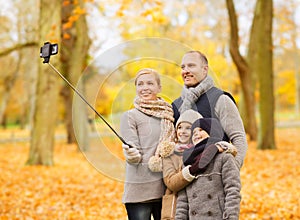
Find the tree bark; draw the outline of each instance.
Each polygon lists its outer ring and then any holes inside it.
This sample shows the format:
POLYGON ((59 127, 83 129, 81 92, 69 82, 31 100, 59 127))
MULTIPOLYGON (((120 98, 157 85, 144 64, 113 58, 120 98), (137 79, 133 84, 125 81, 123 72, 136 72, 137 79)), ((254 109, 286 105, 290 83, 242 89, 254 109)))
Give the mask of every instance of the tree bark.
MULTIPOLYGON (((87 25, 85 15, 81 15, 71 28, 64 29, 62 30, 63 36, 67 35, 70 38, 63 38, 62 43, 63 47, 61 59, 63 64, 63 70, 66 75, 66 77, 75 87, 77 84, 77 88, 84 96, 84 85, 82 80, 78 81, 80 79, 82 72, 86 66, 89 45, 90 43, 88 36, 87 25)), ((87 150, 89 146, 88 125, 87 106, 80 100, 76 101, 79 97, 75 94, 73 97, 73 91, 68 87, 63 89, 66 113, 65 117, 68 140, 68 143, 73 143, 77 141, 78 146, 83 150, 87 150)), ((68 18, 74 13, 74 8, 79 6, 82 10, 84 7, 84 0, 79 0, 77 5, 73 3, 63 7, 62 12, 63 23, 68 22, 68 18)))
POLYGON ((256 140, 257 136, 257 126, 255 114, 255 103, 253 85, 251 77, 251 70, 247 62, 244 57, 240 54, 239 47, 238 27, 237 18, 233 1, 231 0, 226 0, 227 7, 231 29, 230 30, 230 53, 233 60, 237 68, 239 75, 242 87, 243 101, 243 111, 245 111, 245 114, 241 114, 247 134, 249 135, 250 140, 256 140))
POLYGON ((4 81, 4 91, 2 97, 2 99, 0 105, 0 124, 4 124, 5 120, 5 113, 10 96, 11 92, 12 89, 14 85, 17 78, 17 74, 19 70, 21 60, 20 59, 17 61, 17 65, 16 70, 14 70, 12 74, 7 76, 4 81))
POLYGON ((258 18, 257 31, 257 56, 255 68, 258 75, 260 96, 259 102, 260 118, 260 129, 258 141, 258 149, 275 149, 274 124, 274 110, 275 106, 274 101, 273 69, 273 56, 272 33, 273 7, 273 0, 264 1, 266 0, 257 0, 255 11, 255 16, 259 17, 258 18))
MULTIPOLYGON (((39 65, 39 69, 37 85, 35 108, 33 122, 33 128, 31 134, 31 139, 29 157, 27 161, 27 165, 53 165, 54 136, 57 117, 57 107, 59 84, 59 78, 49 66, 42 63, 42 60, 39 65)), ((39 38, 41 46, 46 41, 52 41, 60 42, 60 29, 56 24, 60 24, 61 18, 60 12, 61 10, 61 1, 57 0, 52 1, 42 0, 40 2, 39 38)), ((54 66, 58 67, 58 59, 55 57, 51 57, 51 62, 54 66)))

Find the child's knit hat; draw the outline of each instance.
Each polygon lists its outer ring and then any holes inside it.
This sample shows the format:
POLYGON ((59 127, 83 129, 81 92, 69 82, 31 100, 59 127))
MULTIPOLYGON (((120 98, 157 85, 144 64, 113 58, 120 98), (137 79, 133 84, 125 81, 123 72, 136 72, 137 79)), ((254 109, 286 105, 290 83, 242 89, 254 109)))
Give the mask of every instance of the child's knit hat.
POLYGON ((177 130, 178 127, 180 123, 184 122, 188 122, 188 123, 192 124, 198 119, 203 118, 201 114, 198 112, 194 110, 190 109, 188 110, 187 110, 183 113, 181 114, 176 123, 175 129, 177 130))
POLYGON ((204 130, 208 133, 210 137, 216 138, 221 140, 224 138, 225 134, 221 124, 220 123, 218 119, 214 118, 200 118, 194 122, 191 129, 193 134, 193 130, 198 127, 204 130))

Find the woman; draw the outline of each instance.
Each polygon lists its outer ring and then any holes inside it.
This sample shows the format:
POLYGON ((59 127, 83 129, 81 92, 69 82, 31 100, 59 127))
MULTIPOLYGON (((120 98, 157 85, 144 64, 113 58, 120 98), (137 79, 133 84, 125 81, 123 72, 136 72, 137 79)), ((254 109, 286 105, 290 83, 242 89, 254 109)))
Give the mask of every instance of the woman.
POLYGON ((157 96, 161 89, 160 78, 158 72, 152 69, 145 68, 137 72, 135 81, 136 91, 136 97, 134 101, 134 108, 124 113, 121 118, 121 134, 124 138, 133 148, 129 148, 127 145, 123 145, 123 149, 126 160, 126 174, 123 197, 122 201, 125 205, 129 220, 145 220, 150 219, 152 214, 154 220, 160 220, 161 216, 161 209, 162 199, 165 189, 162 178, 162 172, 152 172, 149 168, 149 159, 155 157, 159 158, 159 153, 160 143, 171 142, 174 136, 173 117, 172 106, 157 96))

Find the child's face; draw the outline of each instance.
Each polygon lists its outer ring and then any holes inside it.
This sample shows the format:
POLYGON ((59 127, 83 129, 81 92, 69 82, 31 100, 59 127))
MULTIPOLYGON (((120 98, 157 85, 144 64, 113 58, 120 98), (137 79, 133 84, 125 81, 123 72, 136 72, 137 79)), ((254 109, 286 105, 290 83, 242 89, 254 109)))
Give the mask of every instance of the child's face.
POLYGON ((177 138, 179 143, 185 144, 189 144, 190 143, 191 131, 191 126, 192 126, 191 124, 186 122, 183 122, 179 124, 176 131, 177 138))
POLYGON ((192 142, 195 146, 197 144, 206 138, 210 136, 209 135, 206 131, 201 129, 201 128, 198 127, 193 130, 192 138, 192 142))

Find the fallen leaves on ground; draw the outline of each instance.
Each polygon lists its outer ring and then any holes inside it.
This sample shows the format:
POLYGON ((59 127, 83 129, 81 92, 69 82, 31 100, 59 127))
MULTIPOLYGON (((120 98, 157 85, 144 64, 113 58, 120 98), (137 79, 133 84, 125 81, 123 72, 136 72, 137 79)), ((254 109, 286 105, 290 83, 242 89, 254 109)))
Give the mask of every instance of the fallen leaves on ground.
POLYGON ((299 157, 300 153, 300 149, 299 145, 300 139, 299 135, 300 129, 292 128, 288 129, 280 129, 276 131, 277 141, 277 150, 259 150, 255 149, 255 143, 250 143, 250 144, 244 164, 241 170, 242 192, 242 198, 240 219, 243 220, 253 219, 266 220, 277 220, 300 219, 300 162, 299 157))
MULTIPOLYGON (((0 219, 41 220, 51 219, 66 220, 96 220, 115 219, 119 220, 126 219, 126 211, 121 201, 123 190, 123 183, 108 178, 99 173, 85 158, 77 149, 75 145, 57 144, 55 148, 54 159, 55 165, 51 167, 37 166, 24 166, 28 155, 29 145, 24 143, 14 143, 12 144, 2 144, 0 148, 0 219)), ((245 161, 241 171, 242 187, 242 198, 240 220, 252 219, 273 220, 300 219, 300 162, 299 158, 300 150, 298 146, 300 139, 299 135, 300 129, 282 129, 277 131, 277 150, 266 150, 262 151, 255 149, 255 143, 249 143, 249 147, 245 161)))
POLYGON ((19 144, 9 145, 0 146, 0 191, 0 219, 49 220, 47 219, 72 220, 117 219, 126 219, 126 212, 121 202, 121 198, 123 189, 123 183, 112 180, 102 175, 93 168, 79 151, 78 153, 75 145, 66 145, 60 144, 56 146, 55 154, 55 166, 50 167, 40 166, 25 166, 29 148, 27 144, 19 144))

